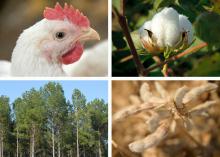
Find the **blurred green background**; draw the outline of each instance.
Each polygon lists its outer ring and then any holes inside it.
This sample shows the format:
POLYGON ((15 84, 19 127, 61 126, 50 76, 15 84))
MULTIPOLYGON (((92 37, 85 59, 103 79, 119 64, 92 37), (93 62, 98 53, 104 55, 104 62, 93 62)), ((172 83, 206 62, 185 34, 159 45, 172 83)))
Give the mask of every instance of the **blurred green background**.
MULTIPOLYGON (((136 31, 142 26, 145 21, 149 20, 158 12, 165 7, 172 7, 178 11, 178 13, 186 15, 193 24, 195 41, 192 46, 197 45, 202 42, 207 42, 209 46, 202 49, 191 55, 183 57, 176 61, 169 64, 171 71, 171 76, 220 76, 220 0, 134 0, 127 0, 125 4, 125 13, 131 33, 133 39, 140 58, 142 62, 146 68, 156 64, 153 59, 151 55, 147 53, 147 51, 142 48, 140 44, 139 37, 136 31)), ((137 72, 132 59, 129 48, 118 23, 117 16, 113 10, 112 23, 112 66, 112 72, 113 76, 137 76, 137 72)), ((149 73, 149 76, 163 76, 159 67, 153 71, 149 73)), ((120 8, 119 0, 113 0, 113 7, 120 8)))
MULTIPOLYGON (((57 1, 63 6, 65 2, 72 5, 76 8, 83 12, 89 19, 92 27, 97 30, 100 35, 102 40, 106 39, 108 34, 108 0, 0 0, 0 56, 0 60, 10 60, 13 49, 15 47, 16 41, 20 33, 25 29, 35 24, 35 23, 43 18, 43 11, 45 7, 54 7, 57 1)), ((93 44, 97 44, 97 42, 90 42, 85 45, 88 47, 92 46, 93 44)))

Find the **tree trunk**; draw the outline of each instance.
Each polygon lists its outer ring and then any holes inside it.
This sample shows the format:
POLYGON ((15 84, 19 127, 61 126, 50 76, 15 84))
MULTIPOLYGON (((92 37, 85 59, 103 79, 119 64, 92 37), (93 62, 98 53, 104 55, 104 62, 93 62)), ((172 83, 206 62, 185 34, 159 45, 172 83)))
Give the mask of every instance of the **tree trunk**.
POLYGON ((58 142, 58 157, 61 157, 60 153, 61 155, 60 148, 60 142, 58 142))
POLYGON ((16 157, 19 157, 19 144, 18 135, 19 133, 17 128, 17 130, 16 143, 16 157))
POLYGON ((4 152, 3 140, 4 141, 3 135, 3 131, 0 131, 0 157, 3 157, 4 153, 3 155, 4 152))
POLYGON ((84 156, 85 157, 86 157, 85 154, 85 148, 83 146, 84 156))
POLYGON ((31 134, 30 145, 30 156, 33 157, 35 156, 35 126, 33 126, 31 134))
POLYGON ((71 154, 73 154, 71 149, 70 151, 69 149, 69 157, 73 157, 73 155, 71 154))
POLYGON ((2 131, 0 131, 0 157, 2 157, 2 150, 3 152, 2 147, 2 131))
POLYGON ((73 157, 73 152, 74 151, 70 150, 70 157, 73 157))
POLYGON ((30 153, 30 157, 31 157, 32 151, 32 136, 31 134, 30 141, 30 148, 29 148, 30 150, 29 155, 30 153))
POLYGON ((54 128, 52 126, 52 147, 53 151, 52 149, 53 153, 53 157, 55 157, 55 141, 54 137, 55 139, 54 134, 54 128))
POLYGON ((2 157, 4 156, 4 138, 2 134, 2 142, 1 140, 2 144, 2 150, 1 148, 2 152, 2 157))
POLYGON ((34 125, 33 135, 33 139, 32 143, 33 141, 32 148, 32 157, 36 156, 35 155, 35 130, 36 132, 35 127, 34 125))
POLYGON ((58 157, 60 157, 61 153, 60 144, 60 132, 58 128, 58 157))
POLYGON ((99 157, 102 157, 101 142, 100 132, 99 134, 99 138, 98 147, 99 157))
MULTIPOLYGON (((77 126, 76 130, 77 132, 76 131, 77 135, 77 157, 80 157, 79 152, 79 143, 78 130, 78 115, 76 116, 77 118, 77 122, 76 126, 77 126)), ((77 115, 78 110, 76 113, 77 115)))
POLYGON ((46 157, 46 152, 44 148, 43 153, 43 157, 46 157))

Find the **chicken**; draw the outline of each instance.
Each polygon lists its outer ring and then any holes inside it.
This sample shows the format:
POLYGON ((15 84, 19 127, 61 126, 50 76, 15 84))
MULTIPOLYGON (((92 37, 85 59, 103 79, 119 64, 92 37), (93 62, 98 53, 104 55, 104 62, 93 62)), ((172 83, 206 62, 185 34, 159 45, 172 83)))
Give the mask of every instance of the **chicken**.
POLYGON ((23 32, 18 39, 15 47, 12 54, 11 61, 11 75, 14 76, 67 76, 62 67, 63 64, 75 64, 81 57, 83 53, 84 49, 84 42, 88 40, 100 40, 99 34, 95 30, 90 27, 90 23, 87 17, 83 15, 80 11, 66 4, 63 9, 58 2, 54 8, 46 8, 44 11, 44 19, 36 23, 36 24, 25 30, 23 32))
POLYGON ((7 61, 3 61, 5 60, 1 61, 0 62, 0 77, 9 77, 10 75, 11 63, 7 61))
MULTIPOLYGON (((63 69, 66 75, 68 76, 81 77, 96 76, 100 77, 101 76, 108 76, 108 50, 107 52, 108 46, 108 41, 106 40, 103 41, 90 48, 85 50, 85 51, 82 55, 79 61, 78 61, 73 64, 69 64, 67 65, 63 64, 63 69), (98 57, 98 62, 97 60, 98 57)), ((1 60, 0 61, 0 77, 10 77, 10 74, 11 64, 9 61, 1 60)))

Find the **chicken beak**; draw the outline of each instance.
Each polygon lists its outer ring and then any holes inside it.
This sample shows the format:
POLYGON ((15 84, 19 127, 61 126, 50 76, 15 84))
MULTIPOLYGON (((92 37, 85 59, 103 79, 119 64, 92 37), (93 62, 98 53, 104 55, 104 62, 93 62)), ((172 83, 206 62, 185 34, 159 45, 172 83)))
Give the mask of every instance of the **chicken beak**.
POLYGON ((100 40, 100 36, 99 35, 95 30, 90 27, 87 29, 83 30, 81 35, 80 36, 80 41, 95 40, 100 40))

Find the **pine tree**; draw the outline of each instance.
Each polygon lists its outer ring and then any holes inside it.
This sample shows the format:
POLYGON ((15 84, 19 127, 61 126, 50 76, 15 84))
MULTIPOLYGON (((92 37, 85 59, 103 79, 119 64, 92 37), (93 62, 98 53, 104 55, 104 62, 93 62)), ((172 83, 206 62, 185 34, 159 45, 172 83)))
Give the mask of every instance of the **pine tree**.
POLYGON ((53 157, 55 157, 56 150, 55 149, 57 143, 57 156, 60 157, 61 155, 61 145, 63 129, 65 124, 68 113, 68 108, 62 87, 59 83, 50 82, 44 86, 42 90, 46 104, 47 113, 48 117, 47 116, 48 127, 51 133, 52 147, 52 151, 53 157))
POLYGON ((102 157, 103 155, 107 156, 107 149, 108 131, 108 108, 107 104, 104 103, 104 100, 94 99, 96 100, 91 101, 87 106, 90 117, 92 124, 93 129, 95 130, 98 136, 97 139, 98 147, 98 151, 99 157, 102 157), (102 153, 102 150, 104 150, 104 153, 102 153))
POLYGON ((75 121, 76 141, 76 156, 79 157, 80 157, 80 148, 79 133, 82 122, 81 119, 83 119, 84 115, 83 116, 84 112, 83 111, 85 110, 86 106, 86 99, 84 95, 82 94, 80 90, 76 89, 73 90, 72 99, 72 111, 73 125, 75 121))
POLYGON ((9 148, 7 147, 8 145, 9 140, 10 124, 11 124, 10 113, 9 98, 6 96, 1 96, 0 99, 0 157, 4 157, 4 154, 9 154, 8 151, 9 153, 9 148))
POLYGON ((22 99, 17 99, 15 104, 14 105, 17 125, 16 129, 17 129, 18 138, 20 136, 25 139, 29 137, 29 142, 30 152, 29 150, 30 157, 35 157, 36 145, 37 147, 36 139, 42 127, 45 120, 45 115, 46 115, 45 111, 44 102, 40 93, 40 92, 33 89, 29 90, 31 91, 27 91, 22 95, 22 99), (19 133, 23 132, 23 134, 19 133))

